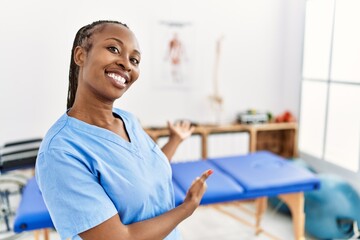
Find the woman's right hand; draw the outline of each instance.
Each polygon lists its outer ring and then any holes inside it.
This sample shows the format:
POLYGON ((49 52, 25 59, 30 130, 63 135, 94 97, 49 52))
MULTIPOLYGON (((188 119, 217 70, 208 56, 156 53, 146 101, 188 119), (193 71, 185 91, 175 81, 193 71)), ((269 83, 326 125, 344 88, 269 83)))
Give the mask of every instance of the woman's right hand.
POLYGON ((204 172, 203 172, 201 176, 196 178, 192 183, 192 184, 188 190, 184 201, 185 204, 189 204, 193 209, 193 212, 200 204, 200 202, 207 188, 206 179, 214 172, 211 169, 204 172))

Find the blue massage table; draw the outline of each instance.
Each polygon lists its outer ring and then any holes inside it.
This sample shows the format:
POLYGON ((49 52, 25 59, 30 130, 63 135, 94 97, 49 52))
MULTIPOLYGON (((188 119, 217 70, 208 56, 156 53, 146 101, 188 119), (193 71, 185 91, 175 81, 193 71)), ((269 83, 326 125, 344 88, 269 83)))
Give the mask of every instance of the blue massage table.
MULTIPOLYGON (((246 155, 218 158, 188 162, 176 163, 172 163, 173 179, 176 205, 181 204, 192 181, 204 171, 210 169, 214 170, 212 176, 208 178, 207 183, 208 188, 201 201, 201 205, 214 205, 249 199, 255 199, 256 203, 256 234, 261 233, 260 223, 261 217, 267 206, 267 197, 273 196, 277 196, 287 204, 292 214, 295 239, 304 239, 304 226, 305 222, 304 209, 304 196, 303 192, 318 189, 320 186, 320 181, 315 175, 306 169, 298 166, 272 153, 265 151, 261 151, 246 155)), ((34 178, 29 181, 24 190, 14 223, 14 231, 18 232, 43 229, 53 227, 52 222, 34 178)))

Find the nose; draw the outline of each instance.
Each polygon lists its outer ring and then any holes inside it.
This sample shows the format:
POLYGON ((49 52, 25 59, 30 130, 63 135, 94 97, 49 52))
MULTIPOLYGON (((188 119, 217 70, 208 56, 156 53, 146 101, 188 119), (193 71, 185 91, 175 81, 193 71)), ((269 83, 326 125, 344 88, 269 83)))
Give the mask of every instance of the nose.
POLYGON ((124 71, 128 71, 129 73, 131 70, 131 65, 129 60, 126 60, 129 58, 122 57, 120 58, 119 58, 116 64, 121 67, 124 71))

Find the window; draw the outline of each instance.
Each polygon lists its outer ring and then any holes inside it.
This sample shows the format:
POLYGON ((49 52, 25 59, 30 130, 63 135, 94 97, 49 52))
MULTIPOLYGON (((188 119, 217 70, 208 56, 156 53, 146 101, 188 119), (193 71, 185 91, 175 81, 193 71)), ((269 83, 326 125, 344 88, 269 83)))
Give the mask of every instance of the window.
POLYGON ((307 0, 306 12, 304 46, 303 73, 300 120, 299 152, 336 165, 353 172, 359 172, 360 154, 360 37, 360 1, 356 0, 307 0))

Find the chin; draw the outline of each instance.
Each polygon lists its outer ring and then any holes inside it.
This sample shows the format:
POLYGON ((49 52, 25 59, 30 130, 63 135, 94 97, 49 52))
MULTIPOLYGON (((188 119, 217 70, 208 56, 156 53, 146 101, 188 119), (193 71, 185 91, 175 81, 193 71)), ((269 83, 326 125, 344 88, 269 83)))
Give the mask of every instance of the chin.
POLYGON ((121 93, 117 95, 116 99, 118 99, 122 97, 126 92, 126 91, 122 92, 121 93))

